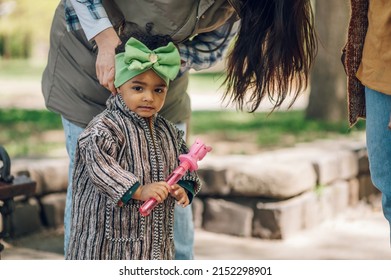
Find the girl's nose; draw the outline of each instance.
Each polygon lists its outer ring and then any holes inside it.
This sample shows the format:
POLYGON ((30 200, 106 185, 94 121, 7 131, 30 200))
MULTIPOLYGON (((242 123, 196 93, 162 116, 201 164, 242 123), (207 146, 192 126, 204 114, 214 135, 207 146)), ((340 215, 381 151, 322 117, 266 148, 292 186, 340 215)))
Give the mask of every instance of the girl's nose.
POLYGON ((146 91, 143 96, 143 101, 150 102, 154 101, 153 100, 153 93, 149 91, 146 91))

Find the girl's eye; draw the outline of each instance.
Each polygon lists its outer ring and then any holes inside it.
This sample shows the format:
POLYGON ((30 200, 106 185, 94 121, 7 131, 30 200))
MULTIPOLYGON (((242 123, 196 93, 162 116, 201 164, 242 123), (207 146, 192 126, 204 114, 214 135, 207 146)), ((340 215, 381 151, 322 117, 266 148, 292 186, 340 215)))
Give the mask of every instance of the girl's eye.
POLYGON ((143 88, 140 86, 135 86, 131 88, 134 90, 137 91, 142 91, 143 88))
POLYGON ((160 88, 158 88, 154 90, 156 91, 154 92, 160 93, 164 93, 164 89, 160 88))

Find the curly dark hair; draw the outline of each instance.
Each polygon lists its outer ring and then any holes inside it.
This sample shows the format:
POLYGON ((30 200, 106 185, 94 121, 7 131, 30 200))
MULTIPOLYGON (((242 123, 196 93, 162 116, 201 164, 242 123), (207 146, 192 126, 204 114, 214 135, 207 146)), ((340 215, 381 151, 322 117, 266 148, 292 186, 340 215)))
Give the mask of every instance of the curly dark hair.
POLYGON ((145 27, 145 31, 139 30, 141 29, 134 29, 131 31, 124 32, 121 34, 119 36, 122 43, 116 49, 116 53, 120 53, 125 51, 125 46, 127 41, 132 37, 138 40, 144 44, 151 50, 155 49, 162 46, 166 46, 168 43, 173 41, 170 35, 163 35, 159 34, 153 35, 152 32, 153 27, 153 23, 147 23, 145 27))

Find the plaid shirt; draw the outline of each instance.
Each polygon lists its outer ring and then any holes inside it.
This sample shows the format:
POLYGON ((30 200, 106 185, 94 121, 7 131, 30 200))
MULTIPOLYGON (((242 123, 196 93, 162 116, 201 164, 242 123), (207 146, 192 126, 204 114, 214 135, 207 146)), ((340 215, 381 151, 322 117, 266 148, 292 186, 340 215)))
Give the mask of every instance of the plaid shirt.
MULTIPOLYGON (((178 45, 178 47, 182 60, 186 62, 181 66, 181 74, 190 69, 200 70, 210 68, 223 58, 224 53, 228 46, 231 40, 235 35, 237 31, 237 24, 231 29, 231 23, 227 23, 216 30, 206 33, 198 34, 198 35, 187 41, 178 45)), ((65 9, 65 17, 68 31, 78 30, 82 28, 78 17, 70 1, 70 0, 63 1, 65 9)), ((76 0, 79 2, 86 5, 91 15, 92 19, 96 20, 108 17, 101 0, 76 0)))
MULTIPOLYGON (((82 28, 78 17, 74 9, 70 0, 67 0, 63 1, 65 12, 65 17, 68 31, 78 30, 82 28)), ((108 17, 101 0, 77 0, 77 1, 86 5, 90 13, 92 18, 96 20, 99 19, 108 17)))

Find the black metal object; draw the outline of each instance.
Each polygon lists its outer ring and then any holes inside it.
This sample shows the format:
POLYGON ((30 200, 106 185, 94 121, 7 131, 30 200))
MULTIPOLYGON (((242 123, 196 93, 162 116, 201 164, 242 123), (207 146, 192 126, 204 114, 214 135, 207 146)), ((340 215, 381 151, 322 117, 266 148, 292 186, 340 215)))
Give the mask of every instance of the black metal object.
MULTIPOLYGON (((0 213, 3 218, 3 227, 0 233, 0 240, 7 237, 13 236, 12 214, 14 210, 14 197, 19 196, 31 196, 35 194, 36 183, 29 178, 25 176, 19 176, 15 177, 10 174, 11 166, 11 162, 8 154, 4 148, 0 144, 0 160, 2 163, 0 170, 0 213)), ((0 254, 4 247, 0 241, 0 254)), ((1 260, 1 254, 0 257, 1 260)))
POLYGON ((11 162, 8 154, 4 147, 0 145, 0 160, 3 163, 1 168, 0 169, 0 181, 7 183, 12 183, 13 177, 10 173, 11 167, 11 162))

